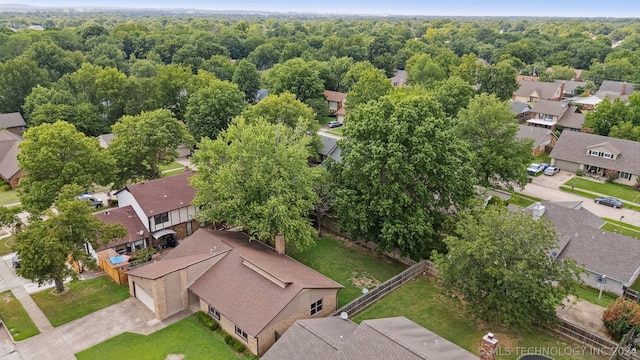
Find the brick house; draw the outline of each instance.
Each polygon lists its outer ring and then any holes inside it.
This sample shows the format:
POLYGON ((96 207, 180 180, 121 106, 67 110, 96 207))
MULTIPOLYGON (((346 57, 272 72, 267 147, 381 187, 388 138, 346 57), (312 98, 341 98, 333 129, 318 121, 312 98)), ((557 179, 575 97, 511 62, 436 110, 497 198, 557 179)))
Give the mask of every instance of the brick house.
POLYGON ((547 82, 536 81, 518 80, 519 88, 512 94, 512 100, 527 103, 534 103, 540 100, 561 101, 564 94, 564 83, 559 84, 547 82))
POLYGON ((4 129, 16 135, 22 136, 26 128, 26 122, 22 116, 19 112, 10 113, 0 114, 0 130, 4 129))
POLYGON ((130 204, 126 206, 112 209, 108 209, 94 214, 96 218, 107 224, 122 224, 127 230, 127 234, 121 238, 113 240, 107 244, 102 244, 96 251, 108 249, 112 249, 119 254, 127 254, 144 249, 149 245, 149 240, 150 234, 148 228, 142 223, 130 204))
POLYGON ((221 328, 241 342, 253 353, 260 356, 266 352, 275 342, 296 320, 329 316, 337 309, 337 293, 342 286, 284 254, 284 238, 276 239, 276 246, 279 252, 259 241, 249 241, 248 235, 238 232, 229 232, 200 228, 183 241, 167 255, 158 261, 127 272, 131 296, 139 299, 154 312, 157 318, 162 319, 185 309, 195 307, 211 315, 220 324, 221 328))
POLYGON ((344 103, 346 98, 346 94, 345 93, 328 90, 324 90, 323 92, 326 98, 328 106, 332 114, 334 114, 344 107, 344 103))
POLYGON ((0 178, 9 184, 12 189, 17 189, 19 185, 19 181, 24 173, 20 168, 17 157, 20 151, 19 144, 24 140, 21 136, 8 130, 0 130, 0 178))

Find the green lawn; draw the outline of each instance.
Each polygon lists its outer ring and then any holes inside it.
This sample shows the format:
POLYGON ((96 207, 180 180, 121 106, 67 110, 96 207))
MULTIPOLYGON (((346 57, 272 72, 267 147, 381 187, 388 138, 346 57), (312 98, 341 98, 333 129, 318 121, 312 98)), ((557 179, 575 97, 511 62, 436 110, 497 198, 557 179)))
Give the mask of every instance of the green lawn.
POLYGON ((13 190, 9 191, 0 191, 0 206, 3 206, 9 204, 16 203, 20 201, 18 197, 17 191, 13 190))
POLYGON ((325 131, 331 134, 339 136, 343 136, 343 127, 338 127, 340 128, 335 128, 325 131))
POLYGON ((165 165, 161 165, 158 167, 160 171, 164 171, 176 169, 183 169, 184 167, 185 166, 181 164, 176 162, 172 162, 170 163, 165 165))
POLYGON ((334 117, 326 116, 322 116, 324 117, 320 117, 320 118, 318 121, 320 125, 327 125, 329 122, 334 121, 337 119, 334 117))
POLYGON ((588 301, 592 303, 606 308, 609 304, 613 302, 617 299, 617 295, 607 292, 603 291, 602 295, 599 299, 599 289, 591 287, 585 286, 581 286, 576 290, 574 294, 580 299, 588 301))
POLYGON ((548 165, 551 161, 550 154, 544 153, 534 157, 533 163, 548 163, 548 165))
POLYGON ((621 226, 617 225, 608 222, 600 228, 606 231, 618 233, 627 236, 633 237, 637 239, 640 239, 640 232, 621 226))
POLYGON ((515 195, 512 195, 512 196, 507 202, 511 204, 525 208, 529 206, 535 202, 536 201, 526 198, 515 195))
MULTIPOLYGON (((567 192, 573 193, 587 198, 594 199, 598 197, 600 196, 598 195, 594 195, 594 194, 583 191, 582 191, 577 187, 574 189, 567 185, 560 185, 560 190, 567 192)), ((640 207, 632 205, 623 201, 625 209, 626 208, 631 209, 636 211, 640 211, 640 207)))
POLYGON ((3 255, 13 252, 13 246, 15 243, 15 237, 13 236, 9 236, 0 240, 0 256, 3 255))
POLYGON ((582 189, 618 198, 636 203, 640 203, 640 192, 629 186, 607 182, 603 183, 577 178, 575 177, 563 184, 570 187, 574 184, 576 189, 582 189))
POLYGON ((39 333, 38 329, 20 303, 15 297, 10 290, 0 293, 0 318, 2 318, 4 325, 11 333, 15 341, 23 340, 39 333))
MULTIPOLYGON (((290 256, 339 283, 346 287, 338 292, 339 307, 345 305, 361 295, 363 284, 367 283, 371 284, 383 282, 406 269, 406 265, 391 260, 383 256, 379 256, 372 252, 368 251, 349 243, 344 243, 331 238, 321 238, 314 247, 303 252, 291 253, 290 256)), ((376 286, 366 286, 371 289, 376 286)))
POLYGON ((184 355, 184 359, 214 359, 218 360, 235 359, 256 359, 246 351, 242 354, 238 354, 224 343, 223 336, 220 331, 212 332, 203 327, 194 317, 189 317, 147 336, 133 333, 124 333, 76 354, 77 360, 109 360, 116 359, 159 360, 164 359, 170 354, 184 355))
MULTIPOLYGON (((358 323, 364 320, 369 319, 399 316, 404 316, 439 335, 475 354, 481 343, 481 338, 488 332, 493 332, 498 340, 501 351, 500 359, 516 359, 518 355, 516 349, 520 347, 553 348, 564 348, 577 345, 567 343, 559 338, 539 329, 508 327, 487 323, 476 319, 465 311, 458 300, 442 294, 440 290, 430 281, 423 278, 419 278, 409 282, 389 295, 383 298, 363 312, 355 316, 354 321, 358 323)), ((570 356, 553 356, 557 360, 576 360, 582 357, 570 356)), ((597 359, 594 357, 586 356, 581 359, 597 359)))
POLYGON ((184 172, 184 168, 179 168, 181 169, 175 169, 167 172, 163 172, 162 175, 163 177, 167 177, 179 174, 184 172))
POLYGON ((106 276, 102 276, 94 279, 72 282, 64 285, 68 290, 61 294, 55 294, 51 288, 32 295, 34 300, 50 321, 52 325, 56 327, 82 317, 86 315, 119 302, 129 297, 129 290, 127 286, 120 286, 113 282, 106 276))

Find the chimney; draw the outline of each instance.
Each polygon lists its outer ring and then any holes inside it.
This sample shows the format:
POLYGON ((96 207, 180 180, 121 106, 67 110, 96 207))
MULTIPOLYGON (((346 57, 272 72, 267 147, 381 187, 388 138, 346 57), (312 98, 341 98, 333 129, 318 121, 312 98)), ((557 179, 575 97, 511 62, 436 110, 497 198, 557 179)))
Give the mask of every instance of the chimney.
POLYGON ((565 83, 564 80, 561 84, 560 89, 560 95, 559 99, 561 100, 563 98, 564 94, 565 87, 565 83))
POLYGON ((539 220, 544 214, 546 210, 546 207, 539 202, 536 202, 533 207, 532 211, 533 219, 535 220, 539 220))
POLYGON ((280 254, 284 254, 285 252, 285 239, 283 235, 282 234, 278 234, 275 238, 275 248, 277 253, 280 254))
POLYGON ((622 84, 621 91, 620 95, 625 95, 626 91, 626 82, 625 82, 622 84))
POLYGON ((494 333, 488 333, 482 338, 482 342, 480 350, 480 360, 495 360, 498 348, 498 340, 494 338, 494 333))

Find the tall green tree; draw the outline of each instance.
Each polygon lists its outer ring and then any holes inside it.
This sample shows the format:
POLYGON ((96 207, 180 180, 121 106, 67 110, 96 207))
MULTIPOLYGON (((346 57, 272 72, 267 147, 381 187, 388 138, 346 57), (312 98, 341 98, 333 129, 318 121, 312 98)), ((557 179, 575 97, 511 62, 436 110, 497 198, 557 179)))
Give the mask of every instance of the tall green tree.
POLYGON ((513 92, 517 90, 519 86, 516 80, 517 70, 507 61, 502 61, 494 65, 486 66, 481 69, 478 77, 478 81, 480 84, 480 91, 483 93, 493 94, 503 100, 511 99, 513 92))
POLYGON ((315 231, 308 216, 313 210, 318 198, 314 191, 320 178, 323 167, 309 167, 307 163, 307 148, 311 139, 303 132, 289 128, 283 124, 271 124, 262 118, 251 124, 239 116, 226 130, 222 131, 216 140, 204 139, 200 142, 198 151, 194 153, 192 160, 198 169, 190 181, 197 192, 193 205, 200 207, 199 216, 204 220, 219 222, 242 226, 251 234, 261 240, 273 240, 277 234, 282 234, 290 245, 300 249, 312 245, 315 240, 315 231))
POLYGON ((257 94, 260 88, 260 82, 261 78, 256 68, 256 66, 247 60, 241 60, 235 64, 235 69, 232 80, 245 95, 245 100, 249 103, 255 102, 257 94))
POLYGON ((508 102, 499 100, 495 95, 480 94, 470 100, 468 106, 459 112, 456 127, 457 135, 468 142, 474 166, 474 173, 479 184, 486 186, 506 186, 511 189, 515 185, 522 187, 528 182, 526 169, 532 158, 533 139, 517 139, 518 126, 512 113, 508 102))
POLYGON ((226 81, 214 80, 209 85, 197 91, 190 97, 184 118, 191 133, 197 141, 205 137, 215 138, 219 132, 227 127, 231 119, 241 113, 246 106, 244 93, 240 91, 237 85, 226 81))
POLYGON ((0 113, 7 113, 20 111, 25 99, 36 85, 48 85, 50 80, 46 70, 40 68, 34 61, 23 58, 16 58, 0 64, 0 113))
POLYGON ((24 133, 24 141, 19 145, 21 150, 18 160, 21 169, 25 171, 25 175, 20 180, 19 196, 24 208, 33 214, 38 214, 51 206, 64 185, 74 184, 78 185, 83 189, 88 189, 95 185, 105 186, 111 183, 115 162, 105 149, 100 148, 98 140, 92 137, 88 137, 77 131, 73 125, 63 121, 58 121, 52 124, 44 124, 30 128, 24 133))
POLYGON ((446 72, 439 66, 437 62, 432 59, 430 55, 426 54, 417 54, 408 59, 406 66, 407 78, 408 83, 412 85, 421 85, 427 88, 431 89, 439 82, 446 78, 446 72))
POLYGON ((556 319, 556 308, 577 283, 581 271, 571 259, 557 260, 549 255, 552 249, 558 246, 558 236, 550 223, 543 219, 535 220, 529 215, 522 212, 513 212, 503 207, 492 206, 476 214, 467 213, 459 220, 455 233, 445 239, 449 252, 436 257, 436 263, 445 289, 461 297, 473 313, 483 319, 516 326, 527 326, 531 324, 548 324, 556 319))
POLYGON ((323 83, 319 76, 318 72, 302 59, 296 58, 277 65, 264 74, 264 79, 271 94, 279 94, 287 91, 295 95, 301 101, 306 103, 309 99, 319 99, 323 98, 323 83))
POLYGON ((193 138, 189 133, 184 125, 180 124, 169 110, 160 109, 150 112, 144 112, 136 116, 124 116, 111 128, 115 137, 107 149, 118 165, 116 168, 113 188, 117 189, 125 185, 128 181, 149 180, 161 177, 160 165, 171 163, 178 155, 177 150, 178 146, 182 145, 190 147, 193 143, 193 138))
POLYGON ((384 75, 381 70, 375 69, 369 69, 371 70, 366 70, 361 73, 358 80, 353 85, 350 92, 347 93, 346 102, 346 107, 350 110, 360 105, 365 104, 370 101, 379 99, 381 97, 390 93, 392 89, 392 84, 384 75))
POLYGON ((17 239, 15 247, 20 257, 20 267, 16 272, 21 276, 31 280, 40 285, 50 281, 54 281, 57 293, 64 291, 64 279, 69 277, 77 278, 77 273, 66 263, 69 257, 75 261, 89 268, 96 268, 96 261, 87 251, 85 246, 88 242, 95 250, 112 240, 126 235, 126 230, 121 224, 106 224, 99 220, 91 214, 91 209, 85 201, 77 200, 76 195, 83 189, 76 185, 67 185, 62 190, 55 201, 56 212, 49 209, 44 213, 45 217, 34 220, 22 231, 16 235, 17 239))
POLYGON ((340 144, 342 151, 342 161, 331 168, 336 184, 334 206, 337 212, 341 228, 354 237, 376 242, 382 250, 400 249, 402 253, 417 258, 423 257, 437 244, 438 233, 446 216, 456 209, 460 209, 473 194, 473 180, 469 154, 466 143, 454 134, 452 121, 443 114, 440 105, 424 94, 404 93, 385 97, 359 106, 347 113, 347 125, 344 130, 344 138, 340 144))

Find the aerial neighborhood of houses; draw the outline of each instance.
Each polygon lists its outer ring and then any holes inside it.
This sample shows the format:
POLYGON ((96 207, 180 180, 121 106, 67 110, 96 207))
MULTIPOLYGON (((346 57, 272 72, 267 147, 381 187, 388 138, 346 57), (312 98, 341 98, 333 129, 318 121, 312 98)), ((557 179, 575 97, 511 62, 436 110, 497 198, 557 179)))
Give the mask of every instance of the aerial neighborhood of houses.
MULTIPOLYGON (((448 174, 410 172, 429 163, 423 158, 425 153, 407 154, 405 150, 418 146, 427 147, 432 145, 421 141, 429 137, 404 139, 397 135, 414 136, 413 132, 433 136, 434 144, 439 141, 462 153, 471 144, 456 143, 455 132, 421 124, 402 123, 416 114, 441 113, 442 118, 432 122, 460 126, 451 114, 444 115, 446 104, 431 107, 440 90, 429 89, 428 95, 416 95, 422 88, 420 77, 412 73, 411 66, 420 61, 426 70, 445 57, 412 53, 432 51, 421 42, 411 54, 404 54, 403 65, 380 69, 385 56, 371 56, 375 66, 370 63, 360 69, 376 87, 390 90, 375 98, 369 83, 355 91, 359 83, 327 89, 329 80, 316 87, 315 97, 302 100, 303 94, 294 94, 291 109, 261 109, 258 116, 250 112, 274 99, 291 95, 291 89, 276 92, 274 82, 281 79, 270 78, 270 67, 281 69, 275 60, 247 66, 258 79, 246 90, 235 74, 221 81, 228 66, 246 66, 245 60, 229 61, 229 53, 208 55, 212 60, 195 61, 183 52, 175 51, 174 58, 185 57, 193 62, 194 68, 174 67, 162 76, 192 77, 171 94, 173 103, 150 112, 141 111, 141 117, 131 121, 126 132, 117 118, 106 127, 95 130, 92 124, 85 124, 87 129, 93 129, 97 132, 87 137, 96 151, 108 151, 121 146, 128 131, 133 133, 145 131, 135 127, 150 115, 169 118, 176 129, 189 133, 168 148, 159 149, 149 157, 140 157, 133 167, 146 168, 139 174, 127 174, 128 165, 116 164, 124 169, 106 181, 114 187, 92 181, 85 193, 73 191, 70 202, 84 209, 76 199, 85 201, 91 208, 84 213, 94 224, 94 228, 115 228, 121 232, 104 242, 93 242, 84 237, 80 239, 82 255, 92 259, 91 267, 74 259, 70 251, 63 250, 65 269, 73 267, 78 272, 64 281, 100 276, 122 289, 130 308, 146 315, 147 322, 132 318, 131 323, 144 322, 137 328, 128 328, 120 332, 145 329, 146 335, 157 329, 165 328, 186 318, 200 320, 209 330, 222 331, 219 341, 223 338, 231 350, 248 351, 250 358, 269 360, 292 359, 342 359, 346 360, 373 359, 470 359, 495 360, 500 358, 502 351, 514 351, 509 342, 520 345, 518 335, 497 326, 499 335, 493 334, 493 324, 478 314, 484 309, 465 297, 447 287, 447 277, 443 275, 448 251, 453 248, 448 241, 469 242, 464 233, 476 212, 486 212, 499 208, 505 218, 520 217, 546 231, 539 236, 554 238, 553 246, 542 251, 546 269, 558 270, 557 266, 574 266, 571 274, 583 293, 594 294, 591 299, 576 299, 573 293, 564 294, 553 312, 554 321, 540 331, 544 349, 574 345, 615 349, 620 343, 603 321, 606 306, 618 299, 634 299, 640 302, 640 161, 640 142, 613 136, 613 134, 636 134, 640 140, 640 125, 626 133, 622 125, 607 128, 613 132, 601 132, 589 125, 593 115, 604 109, 637 100, 633 82, 599 79, 597 85, 583 80, 583 70, 573 70, 571 79, 560 80, 537 76, 536 71, 516 76, 516 84, 502 97, 484 93, 481 82, 465 84, 463 89, 473 93, 466 100, 483 97, 501 105, 508 123, 503 127, 513 134, 510 144, 521 144, 519 153, 523 154, 517 174, 503 169, 511 178, 495 180, 488 175, 485 184, 474 178, 463 201, 446 192, 468 175, 457 168, 448 174), (355 317, 385 300, 388 294, 423 280, 428 281, 440 290, 436 296, 448 305, 475 309, 481 324, 459 326, 455 317, 454 327, 478 326, 467 338, 461 339, 451 335, 451 327, 446 335, 427 325, 432 312, 417 310, 418 315, 408 313, 421 299, 413 298, 411 304, 405 303, 397 307, 383 305, 376 309, 385 316, 370 313, 360 318, 355 317), (380 281, 366 271, 349 267, 365 265, 338 264, 340 257, 323 261, 306 260, 294 242, 284 235, 285 231, 303 233, 310 228, 313 238, 319 241, 326 235, 334 243, 376 260, 376 267, 398 266, 399 271, 389 270, 380 281), (211 110, 207 101, 221 96, 222 91, 215 86, 228 86, 240 104, 236 112, 224 115, 213 130, 198 122, 202 118, 207 120, 231 107, 226 104, 211 110), (340 175, 357 173, 373 179, 371 184, 360 178, 352 188, 339 190, 342 202, 332 203, 338 195, 334 193, 345 181, 311 186, 305 177, 307 170, 314 180, 341 170, 340 175), (276 233, 262 223, 248 232, 249 215, 243 214, 231 216, 220 210, 218 203, 202 199, 208 190, 215 194, 215 200, 237 208, 279 227, 276 233), (401 236, 437 226, 446 229, 447 233, 426 230, 435 240, 427 246, 411 243, 402 248, 392 241, 401 236), (344 226, 337 208, 358 207, 345 200, 359 197, 371 207, 381 206, 365 216, 363 211, 354 211, 346 216, 352 223, 344 226), (374 118, 365 111, 378 111, 389 118, 376 120, 380 126, 363 129, 353 120, 374 118), (388 217, 404 218, 397 214, 408 209, 418 209, 406 218, 406 223, 389 226, 377 226, 388 217), (307 207, 300 210, 304 228, 292 225, 288 218, 305 199, 307 207), (313 131, 300 130, 306 113, 312 113, 313 131), (418 157, 415 164, 397 166, 388 160, 418 157), (300 139, 309 140, 296 154, 283 147, 295 142, 303 143, 300 139), (237 165, 223 168, 234 161, 249 163, 253 160, 260 165, 254 168, 237 165), (204 106, 187 106, 180 103, 188 93, 190 102, 203 101, 204 106), (251 125, 260 130, 255 143, 249 142, 251 125), (236 143, 241 143, 237 154, 224 153, 236 143), (377 245, 370 237, 374 234, 388 240, 377 245), (203 127, 205 135, 197 136, 190 127, 203 127), (393 107, 398 99, 408 107, 399 111, 393 107), (342 281, 332 276, 336 266, 340 266, 342 281), (412 187, 418 183, 439 183, 433 187, 412 187), (243 190, 247 192, 245 199, 230 198, 243 190), (426 201, 428 206, 411 207, 414 201, 426 201), (456 206, 467 202, 474 203, 462 211, 456 206), (236 180, 222 185, 217 180, 230 178, 236 180), (395 182, 399 185, 386 188, 377 185, 395 182), (500 343, 500 335, 508 337, 507 346, 500 343), (194 90, 207 81, 215 85, 194 90), (294 162, 297 155, 303 160, 298 168, 294 162), (354 145, 350 143, 368 136, 372 137, 354 145), (595 318, 581 307, 596 311, 595 318), (433 224, 421 223, 424 218, 432 219, 433 224), (388 134, 397 142, 389 146, 388 134), (310 191, 286 192, 308 187, 310 191), (235 218, 230 221, 218 220, 226 216, 235 218), (265 198, 270 207, 261 207, 265 198), (291 178, 279 178, 290 173, 294 173, 291 178), (161 165, 175 166, 167 171, 161 165), (610 299, 609 303, 600 300, 602 296, 610 299), (210 140, 205 131, 215 134, 210 140), (357 101, 363 102, 358 106, 349 106, 357 101), (435 139, 444 133, 447 139, 435 139), (291 125, 287 116, 294 117, 291 125), (282 198, 290 202, 282 205, 282 198), (381 77, 383 83, 375 83, 381 77)), ((30 138, 32 129, 37 128, 21 110, 34 104, 30 103, 17 107, 15 112, 0 113, 0 183, 8 193, 17 194, 23 205, 38 203, 25 190, 30 172, 20 168, 25 162, 25 145, 32 146, 38 139, 30 138)), ((0 263, 0 292, 14 290, 15 296, 8 294, 0 299, 19 298, 29 316, 43 316, 35 303, 23 289, 29 287, 35 292, 48 287, 63 284, 62 277, 44 281, 37 277, 27 282, 28 252, 8 253, 3 258, 7 267, 0 263)), ((10 338, 6 357, 10 360, 28 359, 28 354, 37 354, 39 342, 60 349, 74 342, 72 337, 53 330, 52 324, 45 320, 38 342, 25 340, 22 344, 14 339, 17 335, 2 317, 2 307, 0 302, 0 327, 5 327, 10 338)), ((38 217, 30 217, 26 212, 11 214, 11 222, 0 217, 7 230, 0 227, 0 240, 17 235, 34 224, 45 229, 46 219, 63 213, 65 191, 59 190, 38 217)), ((108 98, 111 90, 105 90, 98 106, 84 108, 85 103, 77 106, 79 112, 86 110, 102 120, 108 118, 110 111, 116 111, 108 98)), ((485 154, 481 145, 479 150, 468 154, 474 161, 463 165, 470 173, 483 156, 495 156, 503 162, 510 152, 503 148, 485 154)), ((319 48, 330 41, 320 37, 298 51, 283 45, 286 50, 297 54, 287 61, 304 63, 303 57, 315 47, 319 48)), ((565 285, 551 278, 560 274, 541 275, 535 281, 540 287, 551 288, 554 296, 565 285)), ((140 59, 135 68, 128 65, 128 72, 138 71, 140 79, 145 77, 141 74, 160 72, 148 59, 140 59)), ((73 344, 74 354, 67 349, 65 355, 76 355, 107 340, 99 334, 89 342, 73 344)), ((445 163, 454 151, 439 155, 437 143, 428 155, 445 163)), ((254 62, 266 57, 274 46, 256 43, 254 48, 262 48, 264 55, 249 57, 254 62)), ((331 56, 332 66, 326 65, 325 72, 337 71, 343 58, 331 56)), ((490 65, 486 60, 474 58, 476 75, 490 65)), ((68 326, 80 329, 93 319, 90 314, 68 326)), ((106 71, 108 66, 82 66, 84 73, 106 71)), ((85 30, 83 42, 91 43, 95 30, 101 37, 100 29, 85 30)), ((167 131, 163 126, 143 136, 139 142, 144 142, 152 134, 167 131)), ((515 319, 509 326, 528 326, 533 323, 515 319)), ((635 336, 636 324, 630 324, 624 336, 635 336)), ((75 234, 72 225, 62 227, 71 240, 75 234)), ((510 290, 498 297, 528 296, 510 290)), ((5 357, 4 337, 0 335, 0 359, 5 357)), ((518 357, 523 360, 549 359, 541 354, 533 354, 541 357, 518 357)), ((456 280, 462 282, 473 273, 471 268, 456 280)), ((163 58, 168 55, 160 52, 149 54, 149 58, 163 58)), ((459 108, 470 119, 472 106, 459 108)), ((503 229, 489 226, 486 232, 500 233, 503 229)), ((68 155, 65 148, 54 155, 62 158, 68 155)), ((253 26, 243 22, 232 31, 253 26)), ((519 272, 528 265, 524 261, 517 264, 519 272)), ((15 202, 4 204, 8 209, 21 204, 15 202)), ((488 298, 490 290, 476 289, 488 298)), ((295 85, 302 87, 303 79, 294 79, 295 85)), ((450 309, 452 318, 459 315, 457 309, 450 309)), ((134 59, 136 50, 127 49, 130 57, 134 59)), ((168 359, 181 359, 178 355, 166 355, 168 359)), ((133 142, 124 147, 134 148, 140 144, 133 142)), ((38 83, 33 92, 44 91, 38 83)), ((171 142, 173 133, 161 141, 171 142)), ((122 111, 120 118, 133 118, 122 111)), ((356 62, 349 65, 355 68, 363 64, 356 62)), ((51 94, 42 92, 42 101, 51 94)), ((468 254, 482 252, 475 248, 468 254)), ((12 250, 20 249, 20 241, 12 250)), ((467 314, 459 318, 475 318, 467 314)), ((138 150, 143 148, 152 146, 145 143, 138 150)), ((494 235, 479 234, 478 238, 494 235)), ((438 76, 429 72, 428 78, 438 76)), ((127 104, 133 108, 141 104, 127 104)), ((57 184, 62 190, 66 184, 57 184)), ((51 190, 43 187, 41 193, 51 190)), ((439 34, 429 34, 437 39, 439 34)), ((545 297, 543 302, 552 301, 545 297)))

